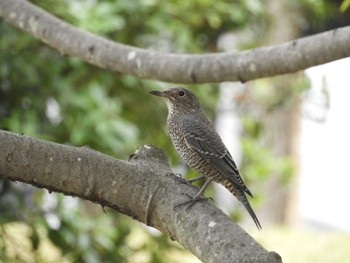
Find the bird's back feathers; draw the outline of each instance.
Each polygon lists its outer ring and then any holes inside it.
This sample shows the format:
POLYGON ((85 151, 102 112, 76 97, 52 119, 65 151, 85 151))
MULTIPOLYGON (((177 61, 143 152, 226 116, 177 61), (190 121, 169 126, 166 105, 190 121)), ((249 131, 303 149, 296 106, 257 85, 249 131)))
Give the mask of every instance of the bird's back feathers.
POLYGON ((202 157, 205 161, 211 165, 222 174, 236 184, 238 188, 245 192, 252 197, 252 194, 246 186, 242 178, 232 157, 227 149, 223 143, 220 137, 214 128, 208 129, 207 125, 211 125, 208 120, 193 120, 193 118, 188 118, 184 117, 183 122, 185 141, 188 147, 196 150, 202 157))

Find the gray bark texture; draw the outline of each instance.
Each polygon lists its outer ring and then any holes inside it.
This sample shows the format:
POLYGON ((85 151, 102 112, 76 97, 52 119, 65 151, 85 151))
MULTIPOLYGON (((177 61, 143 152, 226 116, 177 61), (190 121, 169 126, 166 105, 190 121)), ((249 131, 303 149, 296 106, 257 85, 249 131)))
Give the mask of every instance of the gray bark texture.
POLYGON ((280 256, 276 253, 267 251, 242 229, 229 218, 210 201, 200 201, 188 210, 184 206, 173 209, 175 205, 187 199, 187 195, 193 195, 199 190, 184 183, 172 173, 169 167, 166 155, 161 149, 146 145, 131 155, 129 161, 122 161, 93 150, 87 147, 75 147, 53 143, 5 131, 0 130, 0 178, 27 183, 38 187, 88 200, 114 209, 161 231, 182 244, 203 262, 260 262, 282 262, 280 256))
POLYGON ((9 23, 23 30, 57 50, 62 54, 75 56, 94 65, 124 74, 128 74, 144 78, 177 83, 202 83, 232 81, 246 81, 259 78, 294 72, 350 56, 350 26, 333 30, 312 36, 298 39, 279 45, 264 47, 246 51, 217 53, 199 55, 179 54, 164 54, 117 43, 79 29, 57 18, 40 8, 24 0, 0 0, 0 16, 9 23))

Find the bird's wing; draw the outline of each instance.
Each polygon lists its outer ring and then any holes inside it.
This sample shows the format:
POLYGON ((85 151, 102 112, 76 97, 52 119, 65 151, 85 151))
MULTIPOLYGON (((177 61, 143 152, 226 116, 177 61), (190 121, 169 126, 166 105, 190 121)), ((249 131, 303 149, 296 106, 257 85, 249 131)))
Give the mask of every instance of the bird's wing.
POLYGON ((199 121, 187 118, 183 118, 183 124, 186 132, 185 135, 185 141, 188 147, 196 150, 202 157, 205 161, 209 163, 222 174, 233 181, 238 187, 249 195, 252 196, 251 192, 249 191, 240 175, 236 165, 232 157, 219 136, 213 127, 208 128, 206 124, 211 125, 207 122, 199 121))

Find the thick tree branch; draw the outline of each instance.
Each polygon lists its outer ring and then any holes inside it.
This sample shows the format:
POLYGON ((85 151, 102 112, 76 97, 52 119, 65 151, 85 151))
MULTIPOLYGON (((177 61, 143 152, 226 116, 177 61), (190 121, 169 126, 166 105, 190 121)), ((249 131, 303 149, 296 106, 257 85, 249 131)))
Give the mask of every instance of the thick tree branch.
POLYGON ((0 5, 0 16, 13 25, 20 28, 64 54, 76 56, 94 65, 124 74, 130 74, 139 77, 179 83, 201 83, 231 81, 244 81, 281 74, 290 73, 350 56, 350 26, 299 39, 280 45, 259 48, 247 51, 198 55, 158 53, 117 43, 76 28, 28 2, 23 0, 1 0, 0 5))
POLYGON ((183 193, 194 195, 197 190, 176 180, 176 176, 170 170, 166 156, 162 150, 151 146, 146 146, 134 153, 129 162, 118 160, 85 147, 80 148, 53 143, 0 130, 0 178, 4 178, 14 181, 20 181, 53 191, 75 196, 110 207, 158 229, 181 243, 200 259, 205 262, 281 262, 279 255, 273 252, 268 252, 251 237, 225 215, 209 201, 196 203, 188 212, 185 207, 180 207, 174 210, 174 206, 187 198, 183 193))

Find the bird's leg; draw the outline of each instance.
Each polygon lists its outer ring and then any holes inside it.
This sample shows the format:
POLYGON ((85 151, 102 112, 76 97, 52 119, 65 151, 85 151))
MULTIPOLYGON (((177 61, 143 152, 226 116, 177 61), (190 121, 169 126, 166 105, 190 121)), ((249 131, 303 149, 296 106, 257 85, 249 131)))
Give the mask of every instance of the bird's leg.
POLYGON ((199 176, 198 176, 194 178, 187 180, 181 177, 176 177, 176 180, 182 183, 184 183, 190 186, 194 186, 192 184, 193 182, 206 178, 202 175, 201 175, 199 176))
MULTIPOLYGON (((198 192, 194 197, 190 197, 191 199, 187 201, 180 203, 176 205, 175 205, 174 209, 175 209, 180 206, 187 205, 188 205, 186 209, 186 210, 190 208, 193 204, 197 202, 197 201, 210 199, 211 198, 201 197, 200 196, 211 182, 213 181, 213 178, 208 178, 198 192)), ((198 177, 196 178, 200 178, 196 180, 198 180, 203 179, 198 177)), ((194 179, 196 179, 195 177, 194 179)), ((203 177, 204 179, 204 176, 203 177)))
POLYGON ((188 180, 187 181, 186 179, 187 183, 192 184, 192 183, 200 180, 206 178, 202 175, 201 175, 199 176, 198 176, 194 178, 192 178, 188 180))

